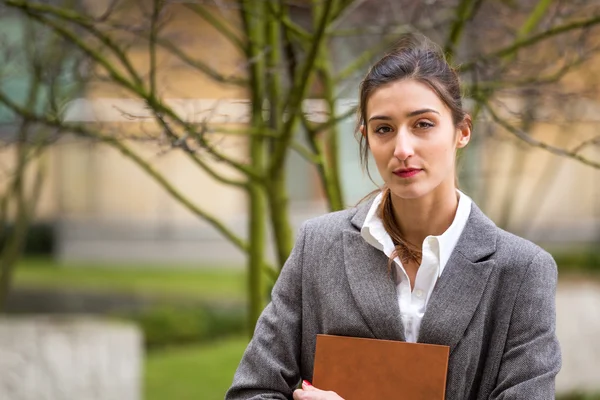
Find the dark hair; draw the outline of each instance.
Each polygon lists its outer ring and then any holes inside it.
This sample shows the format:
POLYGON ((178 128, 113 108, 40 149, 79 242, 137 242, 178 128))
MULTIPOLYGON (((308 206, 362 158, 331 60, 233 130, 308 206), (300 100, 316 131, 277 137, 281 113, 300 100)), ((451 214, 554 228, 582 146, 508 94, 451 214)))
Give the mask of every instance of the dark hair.
MULTIPOLYGON (((360 85, 360 95, 358 113, 357 133, 359 138, 362 167, 368 172, 368 151, 369 151, 366 120, 367 103, 371 95, 380 87, 399 80, 411 79, 427 85, 434 91, 451 112, 454 125, 458 127, 465 123, 471 125, 471 121, 462 106, 462 97, 459 77, 457 73, 447 62, 441 49, 426 38, 409 34, 404 36, 392 49, 375 64, 371 68, 360 85), (361 125, 365 130, 364 136, 359 132, 361 125)), ((420 264, 421 258, 421 249, 405 241, 400 230, 393 213, 389 188, 384 188, 383 198, 378 210, 379 215, 383 222, 384 227, 392 239, 395 245, 395 250, 390 258, 389 268, 394 258, 397 254, 403 262, 413 260, 420 264)))
MULTIPOLYGON (((411 33, 403 36, 395 46, 375 64, 371 68, 360 84, 360 93, 358 109, 358 115, 357 132, 360 144, 361 162, 367 170, 368 150, 368 136, 360 134, 359 128, 364 125, 367 130, 366 117, 367 103, 371 95, 380 87, 399 80, 410 79, 426 84, 434 91, 446 106, 450 109, 454 123, 457 127, 464 122, 467 115, 462 106, 462 97, 459 78, 457 73, 447 62, 440 48, 424 37, 419 38, 411 33)), ((470 124, 470 119, 466 122, 470 124)))

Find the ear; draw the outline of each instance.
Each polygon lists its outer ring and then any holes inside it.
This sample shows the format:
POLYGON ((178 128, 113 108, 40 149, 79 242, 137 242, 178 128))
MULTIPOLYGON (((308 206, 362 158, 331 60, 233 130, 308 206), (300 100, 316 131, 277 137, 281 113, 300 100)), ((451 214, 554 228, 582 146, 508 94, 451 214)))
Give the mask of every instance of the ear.
POLYGON ((364 138, 365 137, 367 136, 367 132, 364 124, 361 124, 359 128, 360 131, 364 138))
POLYGON ((471 131, 472 123, 471 116, 467 114, 463 120, 457 128, 457 140, 456 144, 457 148, 463 148, 469 143, 471 135, 471 131))

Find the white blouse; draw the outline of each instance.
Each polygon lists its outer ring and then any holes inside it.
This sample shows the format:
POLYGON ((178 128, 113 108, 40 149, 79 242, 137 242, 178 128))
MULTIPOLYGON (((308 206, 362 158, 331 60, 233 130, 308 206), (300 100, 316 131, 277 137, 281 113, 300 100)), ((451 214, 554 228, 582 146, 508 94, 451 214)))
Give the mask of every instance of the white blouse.
MULTIPOLYGON (((459 190, 459 200, 456 214, 451 226, 440 236, 427 236, 423 243, 421 263, 416 275, 414 289, 412 293, 410 280, 399 258, 394 258, 396 269, 396 289, 401 318, 405 332, 405 338, 407 342, 417 342, 421 323, 424 314, 432 291, 460 237, 467 222, 471 208, 472 200, 459 190)), ((369 244, 382 251, 389 257, 394 250, 393 241, 386 231, 381 220, 376 213, 382 198, 382 192, 374 199, 361 230, 361 235, 369 244)))

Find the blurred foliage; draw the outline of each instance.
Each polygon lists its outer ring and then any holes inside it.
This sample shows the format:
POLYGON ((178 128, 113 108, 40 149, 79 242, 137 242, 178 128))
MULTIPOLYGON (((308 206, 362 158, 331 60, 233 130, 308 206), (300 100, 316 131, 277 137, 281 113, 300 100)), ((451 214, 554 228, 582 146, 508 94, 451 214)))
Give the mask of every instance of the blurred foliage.
POLYGON ((574 394, 570 394, 561 396, 557 396, 556 400, 600 400, 600 393, 595 394, 573 393, 574 394))
POLYGON ((138 312, 119 316, 138 324, 144 335, 146 348, 151 349, 201 342, 226 336, 243 335, 246 325, 246 316, 242 310, 234 309, 220 309, 197 306, 177 307, 173 305, 161 305, 138 312))
MULTIPOLYGON (((54 225, 51 223, 38 222, 30 225, 25 240, 23 253, 26 255, 33 255, 37 256, 44 255, 50 256, 53 252, 55 247, 55 238, 54 225)), ((6 240, 11 234, 14 228, 12 225, 7 225, 4 230, 0 230, 0 249, 5 244, 6 240)))
POLYGON ((560 272, 587 272, 600 273, 600 247, 592 248, 594 247, 588 247, 590 248, 553 251, 552 254, 558 266, 560 272))
POLYGON ((14 288, 30 287, 43 288, 68 289, 101 292, 133 293, 139 295, 147 295, 156 298, 185 298, 232 303, 244 302, 246 290, 245 282, 246 274, 243 269, 226 266, 219 267, 194 264, 146 264, 86 262, 64 264, 48 258, 35 258, 29 257, 21 260, 15 272, 14 288))
POLYGON ((32 289, 55 290, 58 296, 68 290, 70 298, 95 294, 95 303, 101 302, 103 297, 111 299, 118 295, 124 295, 118 311, 111 311, 112 303, 107 305, 109 315, 137 323, 143 331, 148 349, 201 342, 234 334, 242 334, 247 324, 246 310, 244 306, 244 270, 209 268, 201 265, 191 269, 180 266, 153 266, 112 264, 108 265, 82 263, 65 267, 47 258, 24 258, 16 270, 15 289, 32 289))
POLYGON ((207 314, 203 309, 178 310, 167 306, 163 306, 155 309, 142 311, 140 314, 132 315, 129 319, 133 320, 142 329, 145 340, 145 344, 147 348, 175 344, 179 344, 193 342, 201 338, 206 336, 209 326, 207 314))

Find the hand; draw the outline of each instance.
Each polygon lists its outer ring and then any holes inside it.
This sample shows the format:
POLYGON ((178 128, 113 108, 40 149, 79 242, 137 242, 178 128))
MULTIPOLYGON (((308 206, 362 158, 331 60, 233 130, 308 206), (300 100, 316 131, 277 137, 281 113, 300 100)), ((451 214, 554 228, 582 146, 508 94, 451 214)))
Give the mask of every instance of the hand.
POLYGON ((302 383, 302 389, 298 389, 294 391, 293 396, 293 400, 345 400, 336 393, 332 391, 326 391, 320 390, 311 385, 308 381, 304 380, 302 383))

